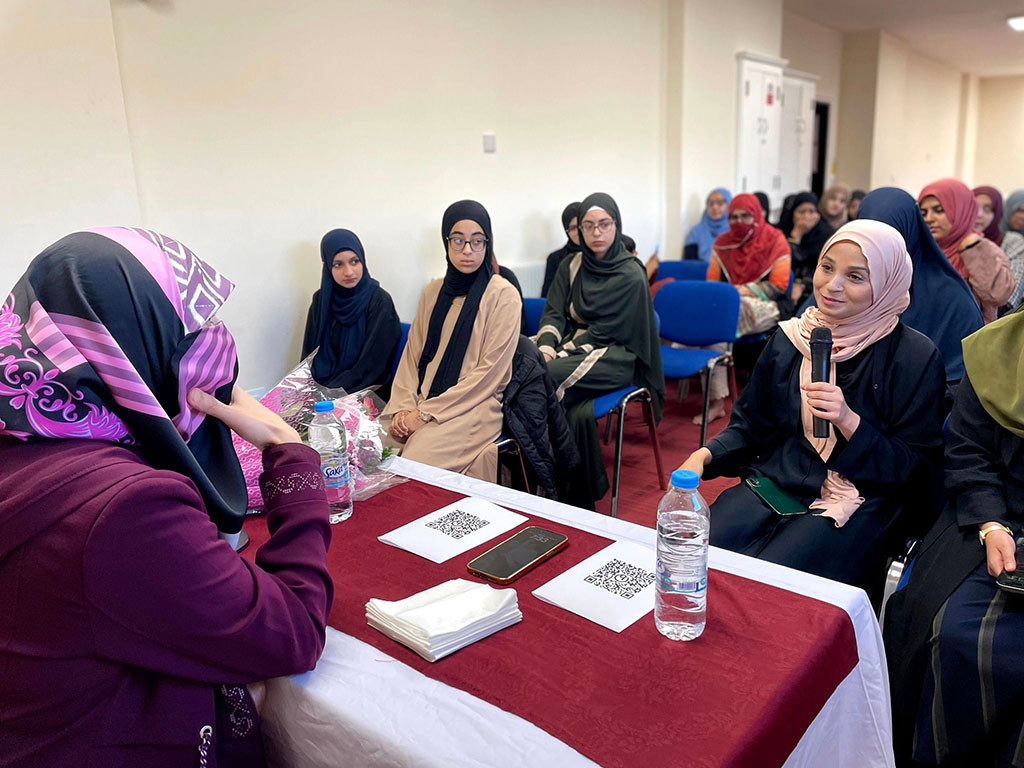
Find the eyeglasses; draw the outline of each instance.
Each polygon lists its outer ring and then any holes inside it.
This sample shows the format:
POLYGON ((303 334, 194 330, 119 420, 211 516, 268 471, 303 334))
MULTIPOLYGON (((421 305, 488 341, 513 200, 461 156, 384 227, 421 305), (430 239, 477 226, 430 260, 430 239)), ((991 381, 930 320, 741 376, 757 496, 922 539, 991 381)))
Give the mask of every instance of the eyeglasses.
POLYGON ((744 212, 745 213, 738 213, 730 214, 729 219, 730 223, 734 221, 748 223, 753 222, 754 218, 752 214, 744 212))
POLYGON ((607 218, 596 223, 587 221, 582 224, 581 229, 585 234, 589 234, 593 233, 595 229, 603 234, 609 232, 612 228, 615 222, 611 219, 607 218))
POLYGON ((462 251, 468 241, 472 252, 481 252, 484 248, 488 240, 482 237, 475 237, 468 240, 459 236, 452 236, 446 238, 450 248, 456 251, 462 251))
POLYGON ((568 234, 569 233, 577 232, 579 230, 579 226, 577 225, 570 225, 566 230, 568 234))

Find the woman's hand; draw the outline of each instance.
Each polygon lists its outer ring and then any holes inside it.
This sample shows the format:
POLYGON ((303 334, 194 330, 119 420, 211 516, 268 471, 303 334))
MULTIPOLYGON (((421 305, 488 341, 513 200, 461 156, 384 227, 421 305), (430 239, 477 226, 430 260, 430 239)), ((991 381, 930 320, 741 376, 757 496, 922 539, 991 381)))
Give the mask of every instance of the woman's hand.
POLYGON ((550 354, 546 352, 542 352, 542 354, 545 360, 545 362, 549 362, 556 358, 555 357, 555 356, 550 354))
POLYGON ((407 413, 405 420, 405 425, 409 435, 413 434, 425 425, 426 421, 418 410, 414 410, 407 413))
POLYGON ((845 400, 842 390, 835 384, 824 382, 813 382, 801 387, 807 394, 808 403, 813 410, 815 415, 830 422, 849 440, 860 425, 860 416, 850 409, 845 400))
POLYGON ((654 253, 645 264, 645 268, 648 279, 649 282, 653 281, 657 273, 660 262, 658 254, 654 253))
POLYGON ((794 302, 799 302, 803 296, 805 288, 804 284, 801 282, 794 282, 792 293, 792 298, 794 302))
POLYGON ((983 238, 976 232, 971 232, 961 240, 958 250, 962 252, 978 242, 983 238))
POLYGON ((191 390, 188 395, 188 402, 194 409, 220 420, 243 439, 262 451, 270 446, 285 443, 302 443, 297 431, 286 424, 282 418, 265 407, 236 384, 232 391, 231 404, 224 404, 212 395, 197 389, 191 390))
POLYGON ((737 290, 741 297, 751 297, 755 294, 745 285, 740 285, 736 286, 737 290))
MULTIPOLYGON (((985 535, 985 544, 988 572, 994 578, 999 576, 1003 571, 1012 572, 1016 570, 1015 555, 1016 545, 1013 537, 1001 528, 996 528, 985 535)), ((994 521, 980 525, 979 530, 999 524, 994 521)))
POLYGON ((427 422, 421 418, 419 410, 413 410, 409 411, 400 411, 394 415, 389 432, 395 439, 405 440, 423 426, 427 422))
POLYGON ((711 461, 712 457, 710 450, 706 447, 701 447, 690 455, 677 469, 688 470, 695 472, 699 478, 702 478, 705 467, 711 461))
POLYGON ((408 411, 400 411, 393 415, 389 430, 389 434, 396 439, 404 440, 409 434, 405 421, 408 411))

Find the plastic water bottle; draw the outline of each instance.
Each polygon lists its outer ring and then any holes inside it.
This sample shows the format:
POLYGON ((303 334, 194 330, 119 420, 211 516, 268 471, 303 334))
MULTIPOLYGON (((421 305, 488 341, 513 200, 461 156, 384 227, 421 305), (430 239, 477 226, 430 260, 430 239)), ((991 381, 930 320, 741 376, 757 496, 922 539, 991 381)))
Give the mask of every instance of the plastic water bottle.
POLYGON ((693 640, 701 635, 705 627, 706 607, 708 547, 710 526, 709 507, 698 491, 699 479, 696 473, 688 470, 675 470, 671 477, 671 487, 659 504, 657 519, 657 567, 655 621, 658 631, 672 640, 693 640))
POLYGON ((328 400, 317 402, 314 407, 315 414, 308 431, 310 446, 319 452, 321 459, 321 468, 330 507, 330 524, 338 523, 350 517, 353 512, 351 479, 349 469, 346 432, 344 426, 334 413, 334 403, 328 400))

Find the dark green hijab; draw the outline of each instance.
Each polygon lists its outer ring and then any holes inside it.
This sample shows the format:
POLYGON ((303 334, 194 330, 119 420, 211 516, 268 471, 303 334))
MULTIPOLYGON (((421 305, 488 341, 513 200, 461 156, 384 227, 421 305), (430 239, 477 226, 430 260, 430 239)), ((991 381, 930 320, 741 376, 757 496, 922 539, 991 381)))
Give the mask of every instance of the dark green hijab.
POLYGON ((582 261, 578 276, 571 286, 570 299, 577 314, 598 337, 604 337, 623 346, 638 357, 634 383, 650 390, 656 416, 660 420, 664 401, 665 388, 658 334, 645 269, 622 244, 622 223, 618 206, 608 194, 594 193, 585 198, 580 205, 578 220, 581 228, 580 242, 582 261), (599 260, 587 244, 582 232, 583 217, 594 207, 602 209, 614 220, 616 229, 614 241, 603 258, 599 260))

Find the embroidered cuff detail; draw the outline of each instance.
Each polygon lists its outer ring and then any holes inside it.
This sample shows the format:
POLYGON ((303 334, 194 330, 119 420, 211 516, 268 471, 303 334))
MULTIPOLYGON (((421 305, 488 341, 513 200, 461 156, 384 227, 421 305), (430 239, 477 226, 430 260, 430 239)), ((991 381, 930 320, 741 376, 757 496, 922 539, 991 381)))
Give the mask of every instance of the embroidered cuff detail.
POLYGON ((260 483, 261 491, 266 504, 274 504, 280 497, 304 491, 323 491, 325 488, 322 476, 319 472, 305 471, 301 472, 294 472, 271 479, 261 478, 260 483))

